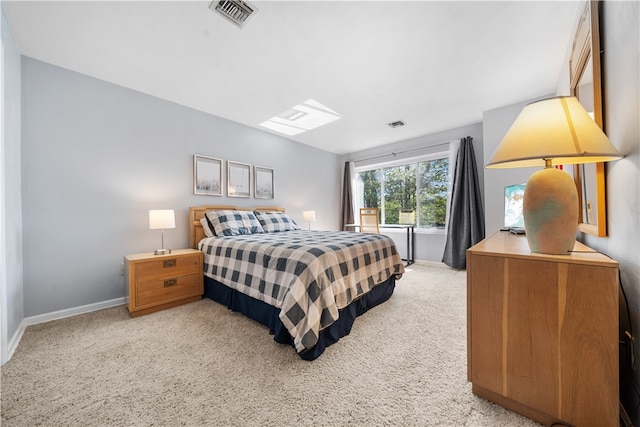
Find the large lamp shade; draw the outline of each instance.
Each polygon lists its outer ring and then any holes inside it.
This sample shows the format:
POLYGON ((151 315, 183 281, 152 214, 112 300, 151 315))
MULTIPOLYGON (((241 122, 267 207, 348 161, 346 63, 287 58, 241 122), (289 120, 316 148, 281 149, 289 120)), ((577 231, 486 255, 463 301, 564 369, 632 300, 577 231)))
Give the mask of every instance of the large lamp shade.
POLYGON ((605 162, 621 158, 618 151, 605 134, 575 97, 556 97, 531 103, 524 107, 496 150, 486 168, 504 168, 545 166, 545 159, 552 159, 554 164, 571 164, 605 162))
POLYGON ((499 145, 486 167, 491 168, 504 168, 544 166, 543 170, 534 173, 526 183, 523 205, 524 225, 530 249, 534 252, 553 254, 567 254, 573 249, 578 226, 578 200, 577 191, 573 180, 566 172, 553 168, 554 164, 574 164, 611 161, 622 158, 616 148, 575 97, 556 97, 531 103, 525 106, 499 145))

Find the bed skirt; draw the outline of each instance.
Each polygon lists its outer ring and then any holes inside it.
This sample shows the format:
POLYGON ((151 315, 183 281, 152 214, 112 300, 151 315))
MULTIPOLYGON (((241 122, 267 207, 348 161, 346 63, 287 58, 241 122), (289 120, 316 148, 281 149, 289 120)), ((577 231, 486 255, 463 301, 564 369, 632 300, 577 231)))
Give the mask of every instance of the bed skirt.
MULTIPOLYGON (((204 296, 222 304, 235 312, 239 312, 252 319, 268 327, 276 342, 290 345, 294 347, 293 339, 279 318, 279 309, 228 287, 215 280, 205 276, 205 291, 204 296)), ((298 354, 303 360, 314 360, 324 352, 325 348, 333 344, 343 337, 349 334, 356 318, 370 309, 388 300, 392 295, 395 288, 395 276, 392 275, 388 280, 372 288, 369 292, 340 311, 338 320, 320 332, 319 340, 314 347, 298 354)))

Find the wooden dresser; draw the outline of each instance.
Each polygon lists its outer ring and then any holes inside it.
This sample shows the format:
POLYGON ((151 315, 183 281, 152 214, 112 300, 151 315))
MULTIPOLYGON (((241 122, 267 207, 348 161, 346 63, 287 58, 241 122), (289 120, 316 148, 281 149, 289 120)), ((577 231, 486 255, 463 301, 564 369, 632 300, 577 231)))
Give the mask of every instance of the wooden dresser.
POLYGON ((156 255, 149 253, 131 255, 125 256, 125 275, 127 279, 128 300, 128 308, 132 317, 150 313, 201 299, 203 292, 203 252, 191 249, 182 249, 180 250, 173 250, 171 254, 163 255, 156 255))
POLYGON ((618 316, 619 288, 618 263, 578 242, 571 255, 531 254, 525 237, 505 232, 499 232, 467 250, 468 378, 476 395, 485 398, 546 425, 601 426, 619 426, 618 316))

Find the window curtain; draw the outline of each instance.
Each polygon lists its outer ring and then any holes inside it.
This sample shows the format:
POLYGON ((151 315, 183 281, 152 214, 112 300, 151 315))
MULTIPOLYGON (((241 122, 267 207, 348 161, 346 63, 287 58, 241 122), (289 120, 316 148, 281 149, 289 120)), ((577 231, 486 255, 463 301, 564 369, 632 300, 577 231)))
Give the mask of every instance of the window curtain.
POLYGON ((450 215, 444 252, 442 261, 450 267, 461 270, 466 269, 466 250, 483 239, 485 235, 485 224, 474 151, 471 136, 461 139, 455 166, 450 206, 450 215))
MULTIPOLYGON (((460 141, 453 141, 449 143, 449 165, 456 165, 458 153, 460 145, 460 141)), ((455 172, 455 167, 449 167, 448 172, 447 200, 448 201, 452 201, 452 196, 453 183, 455 172)), ((447 203, 445 221, 445 225, 447 228, 450 221, 450 203, 447 203)))
POLYGON ((353 167, 352 162, 345 162, 341 208, 341 220, 340 229, 347 232, 345 225, 354 223, 354 213, 352 193, 352 182, 353 178, 352 173, 353 167))

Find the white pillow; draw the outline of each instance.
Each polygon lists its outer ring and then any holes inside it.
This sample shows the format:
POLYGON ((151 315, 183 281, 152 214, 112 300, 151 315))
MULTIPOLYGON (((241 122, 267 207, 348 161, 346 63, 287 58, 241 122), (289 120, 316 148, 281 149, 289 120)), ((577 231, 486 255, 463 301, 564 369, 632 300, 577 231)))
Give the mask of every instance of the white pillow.
POLYGON ((201 224, 204 232, 207 237, 215 237, 215 235, 213 231, 210 227, 210 226, 209 222, 206 216, 204 216, 200 221, 201 224))

